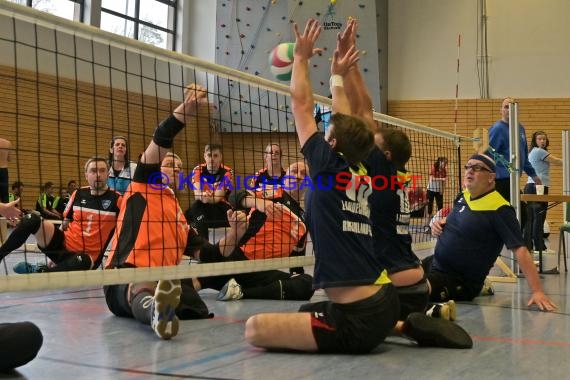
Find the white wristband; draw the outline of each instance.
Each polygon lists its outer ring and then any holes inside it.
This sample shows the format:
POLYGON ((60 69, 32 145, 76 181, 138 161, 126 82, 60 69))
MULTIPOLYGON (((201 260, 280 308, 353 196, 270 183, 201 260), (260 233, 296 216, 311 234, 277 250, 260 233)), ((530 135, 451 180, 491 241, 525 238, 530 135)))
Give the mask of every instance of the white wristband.
POLYGON ((331 75, 329 85, 330 83, 330 89, 332 93, 332 88, 336 86, 337 87, 343 87, 343 78, 341 75, 335 74, 333 75, 331 75))

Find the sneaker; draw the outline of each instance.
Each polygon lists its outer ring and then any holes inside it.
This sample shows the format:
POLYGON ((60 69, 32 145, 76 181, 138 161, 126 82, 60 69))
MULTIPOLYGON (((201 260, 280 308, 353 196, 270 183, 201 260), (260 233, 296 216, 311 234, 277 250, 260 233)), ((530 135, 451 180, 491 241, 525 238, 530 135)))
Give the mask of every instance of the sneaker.
POLYGON ((151 325, 156 334, 161 338, 167 340, 178 334, 179 320, 175 313, 175 310, 180 303, 181 289, 180 280, 163 280, 159 281, 155 290, 151 325))
POLYGON ((456 305, 454 301, 450 299, 450 301, 443 303, 434 304, 432 307, 427 310, 425 314, 429 317, 435 318, 439 318, 452 321, 456 320, 456 305))
POLYGON ((403 328, 404 334, 413 339, 417 342, 419 346, 426 347, 431 347, 454 348, 463 349, 472 348, 473 342, 468 333, 458 325, 447 320, 441 319, 431 318, 422 313, 411 313, 407 317, 403 328))
POLYGON ((238 300, 243 299, 243 293, 240 285, 236 282, 234 278, 231 278, 222 288, 217 296, 217 300, 221 301, 238 300))
POLYGON ((484 280, 484 284, 481 290, 480 295, 483 296, 490 296, 494 295, 494 288, 492 282, 488 279, 487 278, 484 280))
POLYGON ((49 267, 45 264, 41 263, 32 264, 27 262, 19 262, 13 266, 13 271, 18 274, 23 274, 36 273, 45 272, 48 268, 49 267))

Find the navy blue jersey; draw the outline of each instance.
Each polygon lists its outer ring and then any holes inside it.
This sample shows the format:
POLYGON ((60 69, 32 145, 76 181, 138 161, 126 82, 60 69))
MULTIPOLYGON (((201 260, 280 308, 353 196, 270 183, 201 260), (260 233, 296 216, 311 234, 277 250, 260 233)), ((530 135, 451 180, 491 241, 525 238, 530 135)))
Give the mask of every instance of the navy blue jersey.
POLYGON ((380 267, 373 254, 372 235, 368 198, 372 191, 370 185, 363 184, 356 188, 355 181, 358 175, 368 176, 362 165, 360 172, 351 169, 342 155, 334 151, 324 139, 322 134, 316 133, 305 142, 301 151, 308 162, 313 188, 309 187, 306 196, 305 218, 313 241, 315 252, 314 288, 321 288, 368 285, 376 283, 381 273, 380 267))
POLYGON ((504 244, 509 249, 515 249, 524 245, 521 229, 514 210, 509 204, 498 192, 494 190, 475 199, 471 199, 470 193, 465 189, 455 200, 452 211, 447 217, 443 232, 439 237, 435 249, 434 269, 447 273, 455 274, 462 277, 467 281, 482 284, 500 253, 504 244))
POLYGON ((413 252, 411 246, 411 237, 409 233, 410 209, 406 186, 402 179, 405 173, 397 172, 391 162, 387 160, 383 152, 375 147, 368 157, 366 162, 373 185, 373 194, 369 197, 374 243, 374 255, 383 268, 387 269, 391 273, 417 267, 420 263, 418 258, 413 252))

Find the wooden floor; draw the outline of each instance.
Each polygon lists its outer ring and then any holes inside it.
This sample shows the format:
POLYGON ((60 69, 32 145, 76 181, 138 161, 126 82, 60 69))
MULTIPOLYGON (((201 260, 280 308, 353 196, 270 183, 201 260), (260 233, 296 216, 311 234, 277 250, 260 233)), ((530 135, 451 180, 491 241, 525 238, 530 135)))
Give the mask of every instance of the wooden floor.
MULTIPOLYGON (((36 360, 1 378, 56 379, 136 379, 143 378, 234 379, 464 379, 564 379, 570 372, 570 321, 569 286, 567 274, 543 276, 543 283, 547 292, 560 307, 556 313, 544 313, 529 309, 526 304, 530 293, 525 281, 519 279, 517 284, 495 284, 496 295, 476 298, 474 302, 458 304, 458 321, 474 338, 474 348, 470 350, 420 348, 401 338, 390 338, 371 354, 362 356, 289 353, 271 353, 249 346, 243 339, 244 322, 250 315, 265 311, 295 311, 302 302, 244 300, 224 303, 215 300, 216 292, 206 291, 201 293, 216 318, 210 320, 182 321, 179 335, 170 341, 163 341, 157 338, 149 327, 132 320, 115 317, 108 311, 100 288, 0 294, 0 321, 10 322, 28 320, 38 324, 44 335, 44 344, 36 360)), ((546 267, 555 265, 556 255, 546 255, 546 267)), ((312 300, 323 300, 323 293, 317 293, 312 300)), ((14 263, 19 258, 15 255, 9 259, 14 263)))

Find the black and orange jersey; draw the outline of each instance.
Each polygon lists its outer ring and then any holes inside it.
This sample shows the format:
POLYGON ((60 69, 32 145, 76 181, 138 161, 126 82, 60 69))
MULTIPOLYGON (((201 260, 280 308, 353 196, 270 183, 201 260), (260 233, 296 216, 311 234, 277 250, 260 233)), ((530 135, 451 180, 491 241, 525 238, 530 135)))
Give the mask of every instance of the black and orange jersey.
POLYGON ((206 190, 206 186, 209 186, 211 190, 216 190, 211 187, 215 184, 218 184, 224 182, 220 185, 228 191, 231 189, 231 185, 233 185, 233 171, 229 166, 221 165, 216 173, 213 173, 208 170, 206 163, 202 163, 194 168, 191 175, 191 181, 194 187, 198 190, 206 190))
POLYGON ((151 267, 177 265, 180 261, 186 245, 189 227, 174 193, 169 187, 164 189, 141 182, 132 182, 124 195, 123 206, 119 215, 117 226, 117 234, 107 261, 106 268, 134 267, 151 267))
POLYGON ((122 198, 120 194, 110 189, 100 195, 92 195, 90 187, 82 187, 74 192, 69 201, 64 212, 64 219, 70 220, 68 227, 64 232, 65 238, 65 249, 71 252, 82 252, 88 254, 96 265, 97 267, 115 229, 122 201, 122 198))
POLYGON ((250 237, 245 243, 240 246, 246 257, 251 260, 260 259, 266 259, 286 257, 290 256, 293 251, 304 247, 305 240, 304 238, 307 232, 307 228, 301 218, 297 215, 288 207, 282 204, 282 218, 275 220, 268 220, 263 213, 253 209, 251 219, 254 219, 254 214, 263 214, 263 223, 257 232, 250 237))
POLYGON ((277 177, 278 176, 271 176, 268 172, 268 168, 264 168, 255 173, 255 179, 254 186, 257 188, 261 188, 271 186, 279 186, 282 179, 286 174, 286 172, 282 167, 281 171, 281 175, 277 177))

